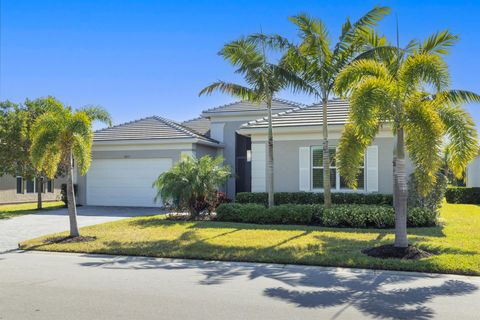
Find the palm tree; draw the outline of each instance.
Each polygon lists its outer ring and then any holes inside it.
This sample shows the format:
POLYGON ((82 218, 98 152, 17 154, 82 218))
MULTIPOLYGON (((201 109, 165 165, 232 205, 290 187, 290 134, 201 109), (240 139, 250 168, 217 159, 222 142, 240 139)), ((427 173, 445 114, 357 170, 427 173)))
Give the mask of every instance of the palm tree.
POLYGON ((367 59, 354 61, 339 74, 335 86, 336 92, 351 99, 350 123, 346 125, 340 141, 338 156, 340 173, 351 187, 355 187, 360 164, 363 160, 365 149, 373 140, 382 125, 389 125, 396 137, 394 156, 394 167, 395 247, 404 248, 408 246, 406 221, 407 191, 407 179, 405 167, 406 150, 415 165, 415 178, 418 183, 418 190, 425 196, 436 182, 436 173, 442 165, 442 150, 444 141, 448 141, 449 159, 449 166, 457 177, 460 177, 468 162, 474 158, 478 149, 477 136, 473 120, 459 105, 468 102, 480 102, 480 96, 471 92, 460 90, 449 90, 450 81, 448 68, 441 56, 448 53, 448 49, 457 41, 458 37, 445 31, 431 36, 423 42, 412 41, 403 49, 387 46, 375 52, 376 59, 367 59))
POLYGON ((189 156, 183 156, 181 160, 177 163, 168 171, 161 174, 153 184, 158 191, 155 200, 172 201, 175 206, 178 210, 188 210, 192 218, 197 218, 202 211, 209 209, 210 203, 214 203, 217 197, 217 189, 227 180, 230 175, 230 167, 222 165, 224 161, 223 157, 217 157, 213 159, 209 156, 205 156, 199 159, 193 158, 189 156))
POLYGON ((37 118, 33 126, 31 153, 32 164, 40 171, 44 172, 48 177, 53 178, 57 172, 58 167, 61 166, 65 169, 67 176, 67 189, 68 209, 70 224, 70 236, 75 237, 79 236, 74 189, 73 186, 73 159, 82 176, 88 171, 91 161, 91 150, 93 139, 92 121, 99 120, 111 126, 111 121, 110 116, 107 111, 99 107, 85 107, 73 112, 71 107, 65 107, 59 102, 49 110, 37 118))
POLYGON ((199 95, 210 94, 215 91, 226 93, 238 98, 256 103, 265 103, 268 111, 268 137, 267 160, 267 180, 268 202, 269 207, 274 206, 274 183, 273 170, 274 166, 273 145, 272 110, 272 101, 274 96, 280 91, 288 87, 296 91, 305 86, 303 81, 292 71, 284 66, 282 63, 276 64, 267 61, 264 44, 260 44, 250 38, 245 38, 226 44, 219 54, 237 68, 236 73, 242 74, 248 86, 244 86, 239 84, 220 81, 215 82, 201 90, 199 95))
POLYGON ((291 17, 290 21, 297 26, 301 40, 300 45, 296 46, 283 37, 277 35, 269 36, 260 34, 253 37, 265 41, 272 47, 288 50, 283 58, 284 64, 297 71, 306 84, 306 92, 315 96, 322 103, 323 173, 324 204, 328 208, 331 204, 330 151, 329 147, 327 113, 328 101, 332 94, 334 83, 339 73, 343 68, 363 54, 369 48, 385 45, 385 37, 380 37, 371 29, 391 10, 387 7, 376 6, 353 24, 348 18, 343 25, 337 44, 331 44, 329 33, 325 25, 320 19, 312 18, 304 14, 291 17))

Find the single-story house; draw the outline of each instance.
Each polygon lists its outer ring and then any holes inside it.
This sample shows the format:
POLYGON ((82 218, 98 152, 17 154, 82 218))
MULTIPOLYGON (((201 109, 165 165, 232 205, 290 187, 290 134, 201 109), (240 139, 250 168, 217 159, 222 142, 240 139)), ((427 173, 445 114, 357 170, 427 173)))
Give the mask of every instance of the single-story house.
POLYGON ((468 165, 466 173, 466 186, 469 187, 480 187, 480 154, 468 165))
MULTIPOLYGON (((267 110, 265 105, 241 101, 203 111, 198 118, 180 123, 157 116, 148 117, 97 131, 94 135, 91 166, 86 176, 77 176, 78 192, 78 203, 86 205, 144 206, 162 206, 154 202, 155 192, 151 185, 159 174, 167 170, 185 154, 198 157, 205 155, 223 155, 225 161, 232 169, 233 177, 224 185, 224 190, 230 198, 234 198, 236 193, 248 191, 266 191, 266 170, 267 110)), ((317 105, 305 105, 276 98, 273 103, 274 149, 274 176, 275 190, 279 192, 322 191, 322 116, 321 107, 317 105)), ((337 170, 333 159, 331 168, 333 192, 392 193, 392 166, 394 138, 390 129, 386 126, 367 150, 363 169, 359 179, 359 188, 355 191, 347 188, 337 170)), ((347 120, 349 104, 342 100, 331 100, 328 107, 329 135, 333 154, 343 127, 347 120)), ((412 171, 411 164, 408 169, 412 171)))
POLYGON ((14 176, 4 175, 0 177, 0 204, 9 204, 18 203, 37 202, 37 193, 40 187, 42 194, 42 199, 45 201, 53 201, 60 200, 61 196, 61 184, 65 183, 65 179, 61 178, 52 180, 45 180, 41 182, 35 179, 27 179, 20 176, 14 176))

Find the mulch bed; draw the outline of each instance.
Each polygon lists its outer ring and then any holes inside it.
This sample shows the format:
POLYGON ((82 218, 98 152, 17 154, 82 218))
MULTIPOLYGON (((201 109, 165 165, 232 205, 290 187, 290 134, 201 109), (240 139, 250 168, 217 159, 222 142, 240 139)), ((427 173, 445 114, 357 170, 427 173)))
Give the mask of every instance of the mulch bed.
POLYGON ((65 237, 59 237, 49 238, 44 240, 44 243, 48 244, 65 243, 72 243, 89 242, 94 241, 98 238, 94 236, 84 236, 72 237, 69 236, 65 237))
POLYGON ((380 258, 385 259, 390 258, 405 259, 416 260, 433 256, 434 254, 431 253, 410 245, 406 248, 398 248, 393 245, 383 245, 381 246, 375 247, 363 250, 362 252, 368 256, 380 258))

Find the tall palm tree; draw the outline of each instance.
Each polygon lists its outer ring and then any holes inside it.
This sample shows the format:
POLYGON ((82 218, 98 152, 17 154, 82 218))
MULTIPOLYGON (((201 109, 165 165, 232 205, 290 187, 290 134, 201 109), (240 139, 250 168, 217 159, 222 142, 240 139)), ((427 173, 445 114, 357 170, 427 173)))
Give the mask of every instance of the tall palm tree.
POLYGON ((57 168, 60 166, 64 167, 67 175, 67 189, 68 209, 70 224, 70 236, 75 237, 79 236, 75 198, 73 183, 73 159, 82 176, 88 171, 91 161, 91 150, 93 139, 92 121, 99 120, 111 126, 111 121, 110 116, 107 111, 99 107, 84 107, 74 112, 71 107, 65 107, 59 102, 48 111, 38 117, 33 126, 31 153, 32 164, 40 171, 44 172, 48 177, 53 178, 57 172, 57 168))
POLYGON ((280 63, 276 64, 268 61, 265 52, 265 44, 257 42, 248 37, 226 44, 219 53, 223 58, 231 63, 236 68, 236 73, 242 74, 248 86, 221 81, 215 82, 201 90, 199 95, 210 94, 215 91, 226 93, 238 98, 256 103, 265 103, 268 111, 268 137, 267 160, 267 180, 268 202, 269 208, 274 205, 274 175, 273 170, 274 166, 273 145, 272 110, 272 101, 274 96, 280 91, 288 87, 292 88, 295 91, 305 86, 303 82, 294 72, 280 63))
POLYGON ((355 188, 356 180, 366 147, 372 142, 382 125, 390 126, 396 138, 394 163, 395 247, 404 248, 408 246, 406 220, 407 198, 407 179, 405 167, 406 150, 415 165, 415 177, 418 182, 418 190, 425 195, 436 182, 436 173, 442 165, 442 148, 445 140, 449 141, 448 148, 452 155, 448 158, 449 166, 456 175, 460 177, 468 162, 475 157, 478 147, 476 130, 472 118, 459 105, 468 102, 480 102, 480 96, 472 92, 460 90, 449 90, 450 81, 448 68, 442 57, 457 40, 457 36, 445 31, 431 36, 423 42, 412 41, 403 49, 387 46, 375 53, 376 59, 357 60, 345 68, 339 75, 335 84, 335 92, 350 98, 351 109, 349 119, 340 141, 338 156, 340 172, 348 184, 355 188))
POLYGON ((288 50, 283 58, 284 64, 297 71, 307 85, 308 92, 314 95, 322 105, 323 173, 324 204, 328 208, 331 204, 331 188, 330 165, 331 159, 329 145, 327 114, 328 99, 332 96, 334 83, 340 71, 351 62, 363 55, 364 51, 373 47, 384 46, 386 40, 371 29, 391 10, 387 7, 376 6, 360 18, 354 24, 347 18, 343 26, 337 43, 332 44, 327 28, 322 21, 304 14, 290 17, 290 21, 296 25, 302 42, 297 47, 286 39, 278 35, 270 36, 259 34, 254 38, 267 42, 271 47, 288 50))

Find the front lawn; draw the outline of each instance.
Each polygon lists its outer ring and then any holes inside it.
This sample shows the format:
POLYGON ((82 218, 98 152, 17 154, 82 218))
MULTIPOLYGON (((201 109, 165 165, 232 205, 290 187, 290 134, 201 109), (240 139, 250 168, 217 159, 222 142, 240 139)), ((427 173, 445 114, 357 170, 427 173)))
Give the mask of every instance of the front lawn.
POLYGON ((393 242, 393 230, 367 229, 346 229, 298 226, 261 225, 215 222, 183 222, 167 221, 161 216, 134 218, 82 228, 80 233, 84 236, 96 236, 96 240, 91 242, 46 244, 45 240, 49 238, 69 235, 65 233, 46 236, 21 243, 21 249, 53 251, 97 253, 120 255, 139 255, 161 257, 280 263, 385 269, 480 275, 480 206, 445 204, 441 214, 443 226, 410 229, 410 241, 421 248, 436 253, 437 255, 419 260, 399 260, 371 258, 361 253, 364 248, 393 242))
MULTIPOLYGON (((37 202, 33 203, 14 204, 4 205, 0 205, 0 219, 10 218, 21 215, 31 214, 38 213, 37 206, 37 202)), ((52 202, 43 202, 43 208, 48 210, 61 208, 65 206, 63 202, 59 201, 52 202)))

